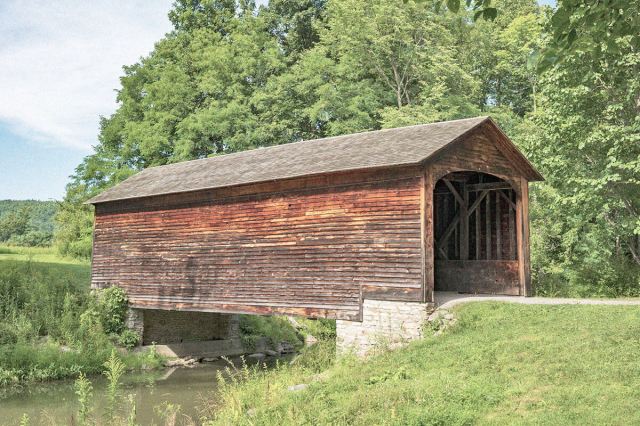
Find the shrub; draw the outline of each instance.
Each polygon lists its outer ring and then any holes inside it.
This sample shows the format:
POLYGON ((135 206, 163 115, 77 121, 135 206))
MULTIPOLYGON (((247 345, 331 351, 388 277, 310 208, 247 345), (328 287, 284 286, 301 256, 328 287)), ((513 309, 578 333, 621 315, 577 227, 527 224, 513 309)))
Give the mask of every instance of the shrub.
POLYGON ((140 336, 135 332, 126 328, 118 337, 118 343, 119 345, 130 349, 138 345, 140 341, 140 336))
POLYGON ((15 344, 18 340, 18 336, 13 326, 5 323, 0 323, 0 345, 15 344))
POLYGON ((92 396, 93 387, 90 381, 86 377, 82 372, 79 376, 75 381, 74 386, 75 392, 78 398, 78 402, 80 406, 78 412, 78 421, 80 425, 88 424, 90 413, 90 407, 92 396))
POLYGON ((275 316, 240 315, 240 328, 243 344, 251 347, 259 337, 266 337, 272 345, 276 345, 281 342, 285 341, 291 344, 295 347, 299 347, 303 344, 303 340, 292 325, 285 317, 275 316))
POLYGON ((19 235, 14 235, 8 239, 7 243, 11 245, 21 246, 28 247, 47 247, 51 245, 53 237, 51 233, 40 231, 28 231, 27 233, 19 235))
POLYGON ((119 334, 123 332, 125 328, 125 322, 128 303, 128 299, 125 291, 121 287, 113 286, 103 290, 99 294, 99 308, 101 316, 101 322, 105 332, 109 334, 119 334))

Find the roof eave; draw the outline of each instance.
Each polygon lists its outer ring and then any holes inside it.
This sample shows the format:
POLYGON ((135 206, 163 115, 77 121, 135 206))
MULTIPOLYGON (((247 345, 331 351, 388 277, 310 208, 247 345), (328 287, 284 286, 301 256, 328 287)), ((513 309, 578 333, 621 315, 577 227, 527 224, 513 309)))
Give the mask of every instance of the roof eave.
POLYGON ((545 180, 542 175, 528 159, 522 152, 514 142, 509 138, 495 121, 490 117, 486 117, 489 119, 482 122, 484 123, 482 124, 489 123, 496 132, 513 147, 517 154, 525 165, 525 170, 523 170, 524 177, 530 182, 541 181, 545 180))

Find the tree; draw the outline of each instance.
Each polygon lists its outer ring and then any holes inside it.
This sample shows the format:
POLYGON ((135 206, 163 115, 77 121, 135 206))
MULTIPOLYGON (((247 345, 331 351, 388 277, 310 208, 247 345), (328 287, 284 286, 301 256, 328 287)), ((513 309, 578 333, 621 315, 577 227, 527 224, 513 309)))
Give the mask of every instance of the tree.
MULTIPOLYGON (((633 36, 622 33, 615 37, 604 37, 598 24, 592 28, 584 26, 580 37, 598 43, 598 48, 566 50, 563 58, 541 76, 540 107, 533 120, 540 130, 529 142, 528 151, 547 179, 546 188, 540 192, 538 207, 544 213, 538 215, 533 229, 554 229, 554 233, 541 236, 540 246, 555 248, 547 251, 539 265, 566 271, 568 282, 575 287, 589 282, 603 294, 640 294, 640 97, 640 56, 633 36)), ((635 28, 636 34, 640 29, 639 20, 635 28)))
POLYGON ((0 219, 0 242, 4 242, 15 236, 20 236, 26 233, 28 229, 30 218, 30 209, 26 207, 19 210, 11 211, 4 215, 0 219))

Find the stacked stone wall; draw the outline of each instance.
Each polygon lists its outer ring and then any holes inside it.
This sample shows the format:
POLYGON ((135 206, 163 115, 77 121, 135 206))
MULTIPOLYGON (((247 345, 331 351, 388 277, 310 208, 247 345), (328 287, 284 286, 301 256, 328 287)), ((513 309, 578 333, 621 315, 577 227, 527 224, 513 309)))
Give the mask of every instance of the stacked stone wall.
POLYGON ((364 355, 379 347, 395 346, 422 337, 422 328, 431 310, 431 305, 422 303, 372 300, 363 300, 362 321, 355 321, 337 320, 336 324, 338 353, 344 353, 353 352, 358 355, 364 355))

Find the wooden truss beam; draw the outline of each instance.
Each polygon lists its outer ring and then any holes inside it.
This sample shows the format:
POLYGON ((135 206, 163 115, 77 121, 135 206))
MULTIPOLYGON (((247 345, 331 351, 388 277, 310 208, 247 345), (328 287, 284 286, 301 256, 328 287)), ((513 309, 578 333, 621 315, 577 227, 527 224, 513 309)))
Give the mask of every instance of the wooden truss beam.
POLYGON ((466 186, 469 192, 477 192, 487 190, 496 190, 513 189, 509 183, 505 182, 489 182, 485 183, 472 184, 466 186))

